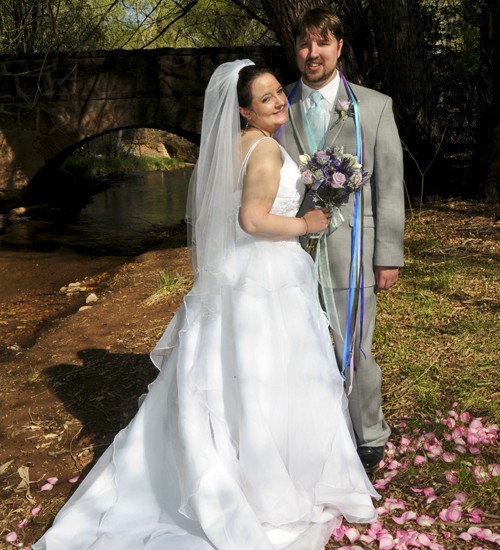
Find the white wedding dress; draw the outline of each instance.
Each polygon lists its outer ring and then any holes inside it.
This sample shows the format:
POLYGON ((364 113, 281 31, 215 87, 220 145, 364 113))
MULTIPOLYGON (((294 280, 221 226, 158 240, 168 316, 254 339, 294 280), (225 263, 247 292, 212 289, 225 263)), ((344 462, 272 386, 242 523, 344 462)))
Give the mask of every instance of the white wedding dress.
MULTIPOLYGON (((347 404, 328 331, 328 323, 318 301, 313 262, 295 238, 283 242, 251 237, 239 228, 235 255, 227 259, 226 283, 208 304, 200 299, 196 283, 152 353, 152 360, 160 371, 130 424, 122 430, 57 516, 53 525, 32 549, 65 550, 318 550, 324 548, 333 529, 339 525, 342 515, 350 522, 368 522, 376 516, 371 497, 377 497, 358 458, 347 418, 347 404)), ((284 162, 279 190, 272 211, 277 214, 294 217, 300 205, 303 191, 298 168, 283 149, 284 162)), ((236 224, 239 198, 235 197, 234 222, 236 224)))

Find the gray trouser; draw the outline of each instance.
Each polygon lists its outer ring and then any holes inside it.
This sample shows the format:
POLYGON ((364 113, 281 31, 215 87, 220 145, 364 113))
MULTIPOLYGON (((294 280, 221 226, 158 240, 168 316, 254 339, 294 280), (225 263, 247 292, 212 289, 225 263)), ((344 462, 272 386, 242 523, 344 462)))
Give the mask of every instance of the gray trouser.
MULTIPOLYGON (((389 438, 391 430, 384 419, 382 408, 381 383, 381 371, 372 354, 372 342, 374 329, 377 297, 375 291, 375 287, 365 287, 364 292, 364 313, 363 334, 361 346, 364 353, 356 353, 356 367, 352 391, 348 397, 350 414, 354 429, 358 446, 383 446, 389 438)), ((338 314, 342 330, 345 330, 348 289, 335 289, 334 294, 338 314)), ((335 352, 338 364, 342 366, 343 344, 343 339, 337 332, 333 331, 335 347, 335 352)))

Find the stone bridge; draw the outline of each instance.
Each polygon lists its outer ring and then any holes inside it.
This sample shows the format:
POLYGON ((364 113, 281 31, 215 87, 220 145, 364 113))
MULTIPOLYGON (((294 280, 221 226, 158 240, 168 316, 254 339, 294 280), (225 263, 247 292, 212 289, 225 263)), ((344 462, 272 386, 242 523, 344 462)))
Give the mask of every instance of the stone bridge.
POLYGON ((141 127, 163 129, 197 142, 199 138, 204 90, 213 71, 221 63, 239 58, 250 58, 257 64, 276 68, 283 79, 291 77, 281 52, 277 47, 235 48, 217 48, 96 51, 81 53, 53 53, 24 57, 0 56, 0 201, 15 198, 36 175, 41 176, 60 163, 83 143, 107 132, 127 128, 141 127))

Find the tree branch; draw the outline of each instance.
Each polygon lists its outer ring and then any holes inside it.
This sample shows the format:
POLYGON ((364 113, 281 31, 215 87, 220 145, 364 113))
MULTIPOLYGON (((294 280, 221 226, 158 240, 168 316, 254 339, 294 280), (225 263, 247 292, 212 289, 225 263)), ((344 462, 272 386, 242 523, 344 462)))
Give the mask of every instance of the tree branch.
POLYGON ((273 30, 270 25, 268 21, 259 16, 257 13, 244 3, 239 0, 231 0, 233 4, 237 6, 247 13, 251 18, 258 22, 266 28, 270 30, 273 30))
POLYGON ((144 45, 138 49, 144 49, 152 44, 161 36, 173 25, 179 20, 183 18, 198 2, 200 0, 192 0, 188 5, 183 8, 181 13, 167 24, 155 37, 144 45))

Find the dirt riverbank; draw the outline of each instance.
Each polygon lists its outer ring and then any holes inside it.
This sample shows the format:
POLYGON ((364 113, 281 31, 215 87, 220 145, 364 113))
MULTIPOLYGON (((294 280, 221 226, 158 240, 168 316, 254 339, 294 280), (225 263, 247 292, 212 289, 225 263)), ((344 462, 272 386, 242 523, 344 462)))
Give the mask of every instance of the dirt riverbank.
POLYGON ((136 411, 138 398, 157 374, 149 359, 149 353, 180 304, 183 295, 177 293, 149 306, 146 300, 154 293, 157 273, 165 270, 172 274, 190 272, 188 250, 184 247, 185 235, 168 240, 166 245, 149 251, 119 267, 114 274, 94 275, 94 283, 88 292, 64 302, 64 316, 47 321, 30 348, 10 349, 10 355, 1 363, 0 390, 2 405, 0 415, 0 530, 5 535, 9 527, 30 516, 30 509, 40 505, 41 511, 23 530, 23 540, 31 542, 40 536, 54 512, 66 499, 73 486, 67 481, 81 472, 86 473, 120 428, 127 424, 136 411), (78 312, 85 295, 93 291, 99 300, 88 309, 78 312), (40 491, 41 482, 48 477, 57 477, 59 481, 50 493, 40 491))

